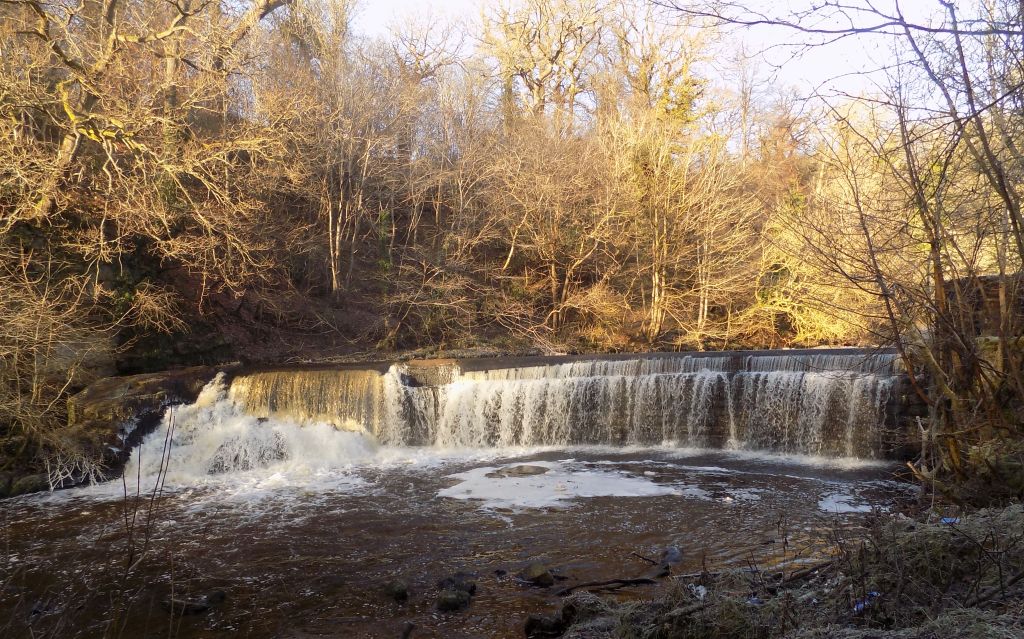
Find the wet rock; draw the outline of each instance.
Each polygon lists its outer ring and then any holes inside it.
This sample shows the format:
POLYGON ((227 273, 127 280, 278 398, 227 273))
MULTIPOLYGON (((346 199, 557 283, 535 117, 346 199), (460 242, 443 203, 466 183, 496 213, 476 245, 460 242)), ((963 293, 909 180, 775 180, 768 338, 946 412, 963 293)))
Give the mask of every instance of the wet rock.
POLYGON ((660 564, 653 566, 642 574, 642 578, 653 579, 659 579, 667 577, 671 574, 671 567, 667 564, 660 564))
POLYGON ((557 614, 548 616, 532 614, 527 618, 524 629, 527 639, 554 637, 561 637, 579 616, 578 607, 572 602, 567 602, 557 614))
POLYGON ((9 492, 9 496, 15 496, 45 491, 50 491, 50 486, 47 474, 35 474, 24 476, 12 482, 9 492))
POLYGON ((409 596, 409 591, 408 584, 401 580, 394 580, 389 582, 385 585, 383 590, 385 595, 389 598, 397 602, 404 602, 408 600, 409 596))
POLYGON ((438 584, 439 589, 443 591, 448 590, 465 592, 470 595, 476 594, 476 582, 472 575, 462 572, 458 572, 453 575, 442 579, 438 584))
POLYGON ((107 470, 117 470, 126 462, 131 448, 159 423, 165 407, 173 403, 194 401, 205 384, 213 378, 218 371, 231 369, 231 366, 213 367, 200 366, 164 372, 100 379, 67 400, 68 417, 67 428, 61 432, 62 444, 89 459, 94 460, 107 470))
POLYGON ((548 587, 554 584, 555 580, 549 569, 542 562, 532 562, 517 575, 521 579, 537 586, 544 587, 548 587))
POLYGON ((10 472, 0 472, 0 499, 10 496, 12 487, 14 480, 14 474, 10 472))
POLYGON ((442 590, 439 594, 437 600, 437 606, 438 610, 448 612, 453 612, 461 610, 469 606, 471 599, 470 593, 462 590, 442 590))
POLYGON ((225 601, 227 596, 225 591, 221 590, 215 590, 205 595, 197 598, 191 599, 171 597, 162 601, 161 606, 172 615, 179 616, 198 615, 206 612, 212 607, 225 601))
POLYGON ((524 464, 500 469, 485 475, 490 478, 524 477, 529 476, 540 475, 548 472, 550 469, 543 466, 524 464))
POLYGON ((674 565, 680 563, 683 558, 683 554, 680 548, 676 546, 668 546, 662 551, 659 563, 665 565, 674 565))
POLYGON ((544 616, 535 614, 528 617, 525 624, 525 635, 528 639, 554 637, 560 637, 568 627, 563 622, 560 616, 544 616))
POLYGON ((281 433, 275 432, 271 435, 273 441, 260 448, 254 453, 242 454, 238 452, 240 448, 238 438, 233 438, 226 441, 215 451, 208 465, 207 473, 213 475, 241 471, 247 471, 266 466, 287 459, 287 445, 281 433))
POLYGON ((466 573, 459 572, 442 580, 437 584, 441 591, 438 595, 436 605, 440 611, 453 612, 466 608, 470 604, 471 598, 476 593, 476 583, 472 576, 466 573))

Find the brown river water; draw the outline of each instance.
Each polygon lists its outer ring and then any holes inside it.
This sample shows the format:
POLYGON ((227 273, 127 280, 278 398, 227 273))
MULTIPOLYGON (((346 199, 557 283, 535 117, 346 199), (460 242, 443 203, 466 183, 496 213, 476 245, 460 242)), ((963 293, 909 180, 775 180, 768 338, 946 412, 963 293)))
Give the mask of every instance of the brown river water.
MULTIPOLYGON (((400 637, 408 622, 415 624, 414 638, 522 637, 526 616, 558 609, 561 589, 585 582, 645 576, 652 568, 642 557, 681 556, 671 569, 677 575, 730 567, 770 569, 817 561, 829 554, 834 539, 855 536, 873 509, 895 509, 914 492, 892 478, 897 463, 884 460, 897 431, 890 420, 899 374, 892 354, 818 351, 768 355, 666 356, 492 366, 462 365, 431 385, 413 385, 406 369, 280 371, 213 380, 193 405, 177 407, 131 456, 123 480, 0 502, 0 637, 215 638, 400 637), (442 613, 436 605, 441 579, 465 572, 478 585, 468 609, 442 613), (545 589, 526 583, 515 575, 534 560, 548 565, 558 581, 545 589), (398 603, 384 591, 396 579, 408 585, 409 599, 398 603), (523 465, 534 466, 529 475, 502 470, 523 465)), ((658 584, 619 589, 614 597, 655 597, 658 584)))
MULTIPOLYGON (((814 460, 711 451, 594 448, 445 454, 424 450, 389 451, 387 462, 298 476, 264 471, 239 472, 195 486, 170 486, 151 505, 144 495, 133 526, 121 482, 3 502, 2 567, 4 582, 0 602, 0 628, 4 637, 399 637, 406 620, 417 624, 413 637, 519 637, 527 614, 555 610, 560 598, 554 591, 577 582, 640 576, 650 567, 631 553, 656 558, 669 545, 683 551, 677 574, 724 566, 769 566, 811 560, 828 552, 828 534, 853 534, 871 507, 889 508, 910 494, 907 486, 891 481, 891 465, 814 460), (443 614, 435 608, 438 580, 457 572, 474 574, 478 587, 468 610, 443 614), (160 604, 172 593, 186 599, 222 589, 227 599, 200 615, 172 616, 160 604), (519 581, 514 574, 531 560, 543 560, 560 579, 553 588, 538 588, 519 581), (486 470, 524 463, 548 465, 549 472, 535 477, 482 477, 486 470), (409 601, 397 604, 382 592, 392 578, 409 585, 409 601), (129 547, 136 547, 135 565, 128 571, 129 547)), ((620 597, 652 596, 656 586, 642 586, 618 592, 620 597)))

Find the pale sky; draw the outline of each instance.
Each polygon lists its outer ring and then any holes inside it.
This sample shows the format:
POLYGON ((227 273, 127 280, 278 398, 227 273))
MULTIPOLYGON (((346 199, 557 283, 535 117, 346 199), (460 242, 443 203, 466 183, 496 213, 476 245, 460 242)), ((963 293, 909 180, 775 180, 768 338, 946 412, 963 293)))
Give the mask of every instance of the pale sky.
MULTIPOLYGON (((813 49, 795 57, 793 49, 784 44, 799 36, 788 30, 771 27, 759 27, 751 29, 739 29, 719 44, 714 56, 723 60, 731 57, 742 41, 749 52, 763 52, 760 63, 761 73, 773 83, 794 87, 803 92, 819 89, 826 93, 840 91, 849 93, 872 92, 871 78, 851 76, 877 69, 889 62, 888 45, 883 37, 874 36, 846 39, 841 42, 813 49)), ((495 4, 497 0, 363 0, 354 24, 356 32, 369 36, 378 36, 385 33, 389 24, 404 17, 426 14, 442 20, 448 17, 476 21, 484 8, 495 4)), ((900 4, 904 11, 922 21, 924 15, 938 7, 937 0, 904 0, 900 4)), ((810 0, 793 0, 789 2, 774 0, 749 0, 748 4, 776 14, 790 7, 806 6, 810 0)), ((885 9, 893 0, 882 0, 881 5, 885 9)))

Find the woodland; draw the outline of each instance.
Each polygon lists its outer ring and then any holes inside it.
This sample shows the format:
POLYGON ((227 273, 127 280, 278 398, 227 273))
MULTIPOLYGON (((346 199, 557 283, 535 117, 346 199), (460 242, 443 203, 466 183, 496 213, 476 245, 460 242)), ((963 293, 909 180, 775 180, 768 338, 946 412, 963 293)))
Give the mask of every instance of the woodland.
POLYGON ((921 422, 922 456, 911 468, 928 481, 998 479, 1023 470, 1021 264, 1024 242, 1020 192, 1024 166, 1024 4, 1007 0, 939 3, 926 23, 868 3, 819 3, 799 14, 766 16, 736 3, 695 4, 633 0, 520 0, 496 3, 464 21, 419 18, 394 24, 384 36, 367 37, 353 30, 354 0, 0 0, 0 456, 9 460, 60 456, 67 397, 99 377, 234 360, 262 362, 402 351, 436 354, 475 348, 497 353, 685 350, 830 345, 896 345, 930 416, 921 422), (812 97, 774 82, 773 71, 731 37, 736 28, 769 22, 809 48, 842 38, 877 36, 891 48, 893 64, 872 74, 869 91, 812 97))

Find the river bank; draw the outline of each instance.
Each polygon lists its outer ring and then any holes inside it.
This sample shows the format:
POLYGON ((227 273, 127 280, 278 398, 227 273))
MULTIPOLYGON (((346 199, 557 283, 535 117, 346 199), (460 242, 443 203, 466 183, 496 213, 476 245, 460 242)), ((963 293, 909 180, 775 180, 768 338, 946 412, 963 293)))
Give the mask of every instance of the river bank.
POLYGON ((628 637, 655 639, 738 639, 778 637, 797 639, 875 639, 1016 638, 1024 635, 1024 508, 1020 504, 950 517, 931 510, 917 519, 900 514, 872 516, 864 535, 850 538, 834 535, 831 559, 812 567, 778 571, 761 570, 756 566, 675 578, 655 599, 622 603, 587 594, 575 595, 557 616, 536 619, 526 636, 577 639, 628 637))

